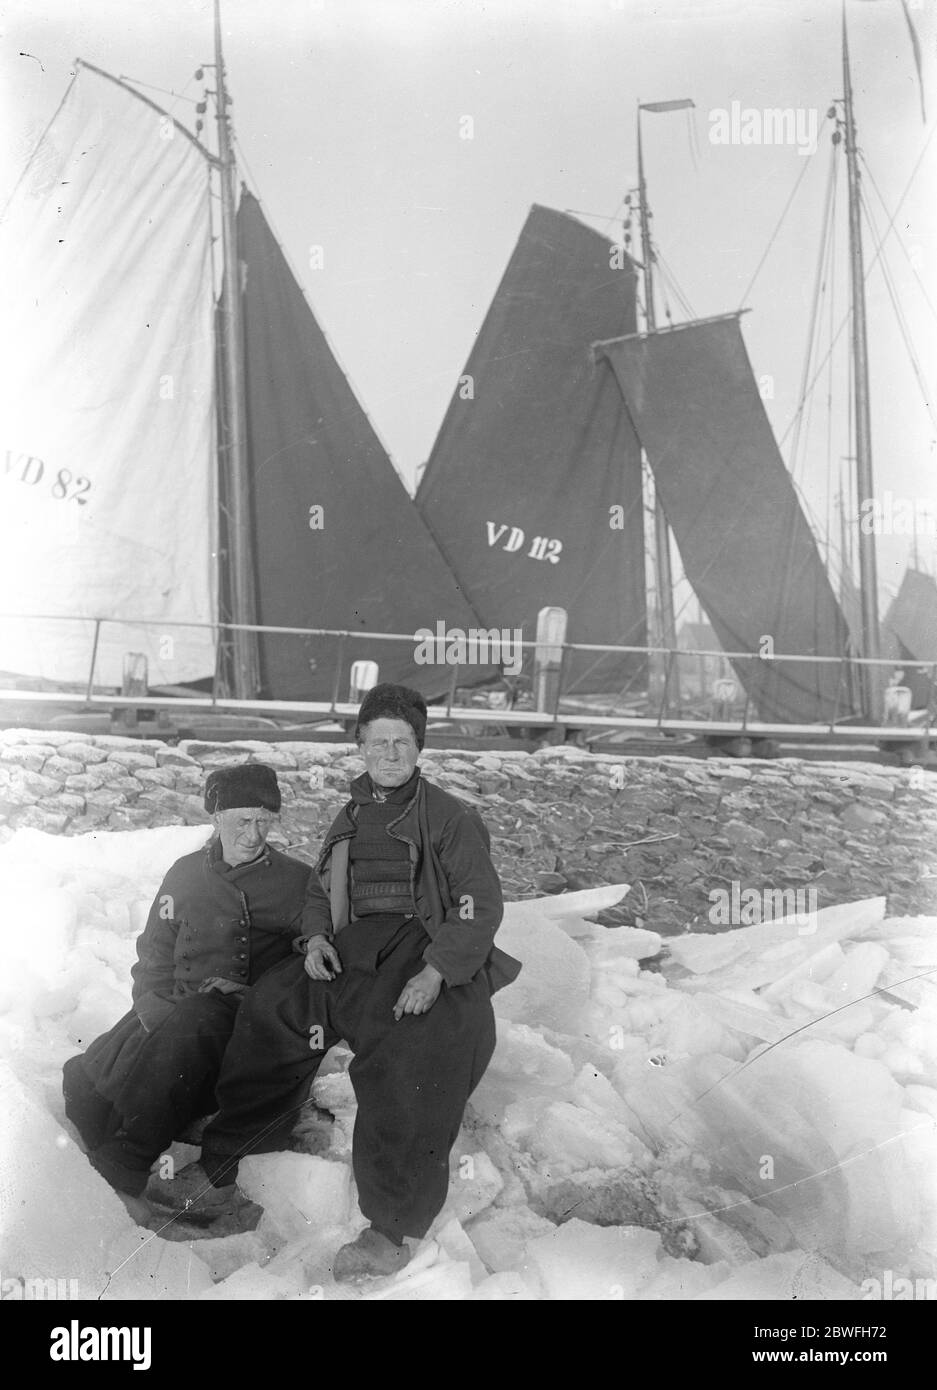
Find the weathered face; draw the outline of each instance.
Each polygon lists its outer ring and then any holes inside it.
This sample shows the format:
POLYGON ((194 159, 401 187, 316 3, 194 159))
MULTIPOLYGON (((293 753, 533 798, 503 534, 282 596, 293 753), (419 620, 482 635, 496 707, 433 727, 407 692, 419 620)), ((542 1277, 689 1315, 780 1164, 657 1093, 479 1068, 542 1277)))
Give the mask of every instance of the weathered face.
POLYGON ((276 820, 276 816, 266 809, 254 807, 228 809, 215 813, 212 819, 220 838, 225 862, 233 866, 246 862, 257 856, 265 846, 267 838, 276 820))
POLYGON ((398 787, 407 781, 415 769, 419 756, 419 750, 413 729, 405 720, 390 718, 377 718, 363 727, 359 744, 367 770, 373 782, 382 787, 398 787))

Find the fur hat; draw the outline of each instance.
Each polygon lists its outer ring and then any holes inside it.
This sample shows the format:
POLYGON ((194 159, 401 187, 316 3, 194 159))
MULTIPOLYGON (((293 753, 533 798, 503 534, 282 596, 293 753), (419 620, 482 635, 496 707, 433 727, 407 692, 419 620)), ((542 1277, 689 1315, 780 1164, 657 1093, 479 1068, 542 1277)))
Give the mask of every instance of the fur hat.
POLYGON ((372 688, 366 695, 360 706, 354 736, 360 740, 364 726, 380 718, 400 719, 408 723, 413 729, 419 750, 423 750, 427 718, 427 705, 419 691, 404 686, 390 683, 381 683, 372 688))
POLYGON ((236 808, 260 807, 275 813, 280 811, 281 795, 274 769, 266 764, 249 762, 215 769, 208 776, 205 786, 205 810, 210 813, 236 808))

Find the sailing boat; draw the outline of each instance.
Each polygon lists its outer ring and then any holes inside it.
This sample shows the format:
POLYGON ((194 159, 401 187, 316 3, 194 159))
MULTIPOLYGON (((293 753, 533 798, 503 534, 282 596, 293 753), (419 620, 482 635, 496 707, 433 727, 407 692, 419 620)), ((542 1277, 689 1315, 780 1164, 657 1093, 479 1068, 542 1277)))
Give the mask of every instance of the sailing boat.
MULTIPOLYGON (((0 296, 7 339, 18 347, 0 384, 7 539, 0 552, 2 666, 28 686, 120 688, 127 652, 145 655, 151 687, 206 685, 241 700, 330 701, 346 698, 353 660, 376 660, 383 679, 405 681, 432 697, 447 690, 451 673, 443 666, 414 664, 414 643, 355 639, 355 633, 408 634, 433 625, 440 611, 466 632, 479 623, 351 388, 284 257, 257 198, 237 188, 216 0, 217 156, 175 118, 121 79, 80 60, 57 112, 30 159, 0 219, 0 249, 7 272, 0 296), (220 191, 223 265, 214 265, 212 184, 220 191)), ((494 674, 488 665, 474 668, 475 679, 494 674)))
MULTIPOLYGON (((558 605, 568 611, 570 641, 646 648, 645 550, 640 447, 609 373, 596 369, 588 355, 594 337, 632 331, 636 322, 636 279, 633 261, 610 241, 564 213, 536 205, 529 214, 447 410, 417 492, 417 504, 449 564, 486 624, 519 628, 532 640, 541 608, 558 605)), ((624 653, 570 652, 563 675, 566 690, 610 690, 639 679, 647 664, 643 652, 624 653)))
POLYGON ((13 541, 2 552, 5 666, 52 682, 85 682, 91 653, 97 685, 119 686, 127 650, 146 654, 152 686, 207 683, 243 699, 336 700, 347 688, 352 660, 373 657, 385 678, 405 680, 433 696, 450 686, 450 670, 413 664, 413 645, 354 641, 355 632, 412 633, 444 615, 455 628, 515 628, 532 638, 538 610, 554 604, 570 612, 570 639, 595 649, 566 654, 567 690, 612 690, 647 674, 647 618, 641 446, 650 458, 662 507, 714 628, 733 659, 752 706, 763 719, 835 722, 856 708, 846 671, 850 634, 764 416, 735 315, 635 336, 637 265, 621 248, 562 213, 534 207, 444 422, 413 505, 329 347, 255 197, 237 188, 216 6, 217 156, 173 117, 121 80, 83 62, 27 168, 0 223, 0 243, 17 271, 3 288, 9 336, 22 347, 3 383, 5 478, 13 541), (686 477, 698 439, 693 411, 713 412, 720 391, 728 434, 698 471, 724 486, 692 505, 686 477), (840 658, 841 668, 777 662, 760 645, 767 633, 779 652, 840 658), (685 435, 679 457, 668 457, 659 424, 673 404, 685 435), (743 441, 754 463, 735 474, 751 496, 746 509, 723 467, 743 441), (211 180, 221 192, 223 266, 213 267, 211 180))
MULTIPOLYGON (((636 266, 619 248, 562 213, 533 208, 460 379, 474 383, 477 400, 455 391, 419 487, 417 501, 446 558, 484 620, 512 622, 532 635, 540 607, 555 604, 568 609, 570 641, 646 647, 646 596, 641 444, 650 456, 657 488, 689 578, 726 652, 757 651, 762 634, 772 633, 778 653, 838 656, 850 638, 813 537, 776 446, 734 316, 634 337, 636 266), (589 352, 608 324, 618 329, 593 357, 589 352)), ((853 709, 837 668, 761 662, 737 662, 738 673, 764 718, 803 722, 847 715, 853 709)), ((619 688, 647 669, 643 656, 581 652, 566 667, 565 690, 595 692, 619 688)))
MULTIPOLYGON (((755 721, 829 726, 863 714, 866 723, 882 723, 882 681, 865 666, 858 681, 852 658, 880 656, 874 535, 860 534, 861 592, 852 631, 830 580, 820 549, 775 440, 741 333, 740 312, 661 328, 655 322, 651 248, 640 139, 640 110, 678 110, 693 103, 678 101, 639 106, 639 196, 645 288, 645 333, 630 329, 609 340, 594 332, 595 364, 588 388, 614 420, 604 390, 610 375, 617 383, 633 456, 643 447, 652 469, 658 507, 655 524, 662 637, 671 650, 677 646, 667 622, 669 535, 673 531, 688 579, 739 679, 755 721), (807 658, 803 661, 778 660, 775 654, 807 658)), ((491 552, 490 498, 495 497, 503 515, 520 510, 534 477, 538 486, 534 508, 537 531, 577 530, 570 525, 569 496, 591 497, 594 485, 583 481, 591 466, 576 429, 566 431, 567 398, 546 377, 542 400, 556 393, 561 407, 539 418, 539 433, 528 448, 530 423, 509 382, 487 411, 467 411, 454 397, 418 493, 418 502, 468 595, 487 620, 513 601, 518 612, 531 611, 541 590, 537 580, 491 552), (540 499, 540 441, 553 426, 566 463, 549 455, 544 496, 540 499), (551 513, 554 496, 564 504, 551 513)), ((858 215, 857 148, 844 14, 842 115, 839 121, 849 172, 858 497, 873 493, 862 251, 858 215)), ((509 332, 523 286, 512 273, 524 241, 523 235, 465 370, 471 376, 525 346, 528 397, 549 348, 509 332)), ((606 499, 606 475, 592 463, 598 507, 586 500, 580 545, 605 555, 609 546, 601 512, 606 499)), ((583 604, 579 574, 563 573, 559 555, 548 602, 583 604)), ((608 612, 623 600, 620 590, 595 587, 589 597, 595 610, 608 612)), ((635 469, 618 486, 639 496, 635 469)), ((593 641, 571 620, 570 641, 593 641)), ((590 408, 580 380, 574 408, 590 408)), ((918 660, 931 655, 915 645, 918 660)))

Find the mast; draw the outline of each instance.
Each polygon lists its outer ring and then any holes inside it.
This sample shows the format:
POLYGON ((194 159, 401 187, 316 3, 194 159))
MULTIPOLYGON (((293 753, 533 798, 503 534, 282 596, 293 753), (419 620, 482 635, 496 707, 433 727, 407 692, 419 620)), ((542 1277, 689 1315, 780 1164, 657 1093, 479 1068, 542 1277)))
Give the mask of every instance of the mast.
MULTIPOLYGON (((659 644, 675 652, 677 647, 670 545, 670 531, 656 484, 654 506, 655 564, 658 618, 660 630, 659 644)), ((656 322, 653 279, 653 253, 651 241, 641 133, 641 105, 639 102, 637 115, 638 195, 644 286, 645 326, 648 334, 656 330, 656 322)), ((671 689, 676 705, 680 704, 679 659, 674 657, 671 689)))
MULTIPOLYGON (((847 522, 846 499, 842 486, 836 496, 840 534, 840 605, 845 613, 847 609, 847 599, 849 583, 853 580, 852 557, 852 534, 847 522)), ((854 462, 850 457, 846 462, 854 462)))
MULTIPOLYGON (((236 216, 237 198, 237 169, 232 147, 221 33, 220 0, 214 0, 214 24, 217 116, 223 252, 222 315, 224 381, 222 455, 226 483, 229 592, 232 622, 251 625, 257 620, 252 556, 248 472, 243 337, 236 216)), ((259 654, 257 633, 236 631, 230 633, 232 656, 232 694, 235 699, 253 699, 259 692, 259 654)))
MULTIPOLYGON (((871 436, 865 283, 861 226, 860 180, 844 0, 842 24, 842 41, 844 96, 844 137, 848 182, 850 265, 857 494, 860 509, 863 501, 874 497, 871 436)), ((867 658, 878 658, 880 654, 876 545, 874 532, 860 527, 858 545, 862 624, 862 655, 867 658)), ((881 681, 879 667, 865 667, 862 682, 863 713, 871 720, 877 717, 881 681)))

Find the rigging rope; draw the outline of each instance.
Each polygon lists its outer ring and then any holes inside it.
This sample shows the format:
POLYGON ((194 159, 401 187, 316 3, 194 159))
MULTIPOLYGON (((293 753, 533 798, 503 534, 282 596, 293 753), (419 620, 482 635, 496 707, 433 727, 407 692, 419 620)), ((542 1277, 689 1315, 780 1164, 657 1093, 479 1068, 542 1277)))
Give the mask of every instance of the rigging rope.
MULTIPOLYGON (((908 249, 905 245, 897 231, 895 231, 895 238, 905 255, 905 259, 911 268, 911 273, 918 283, 920 290, 927 304, 927 310, 928 308, 936 319, 937 317, 937 309, 934 309, 933 302, 931 302, 930 296, 927 292, 927 288, 919 274, 911 258, 908 253, 908 249)), ((862 167, 865 168, 866 174, 869 175, 869 181, 879 197, 879 201, 882 209, 887 218, 888 212, 888 206, 881 193, 870 169, 861 153, 858 154, 862 161, 862 167)), ((893 225, 894 219, 887 223, 886 240, 889 231, 894 231, 893 225)))
MULTIPOLYGON (((767 246, 739 302, 739 309, 745 307, 749 295, 775 242, 799 188, 814 156, 815 151, 806 156, 803 166, 767 246)), ((818 135, 817 148, 819 148, 819 137, 823 132, 830 118, 826 117, 818 135)))
POLYGON ((698 316, 690 301, 683 291, 675 275, 660 250, 654 247, 655 258, 661 267, 662 277, 673 293, 683 311, 690 319, 694 319, 698 316))
POLYGON ((605 229, 607 233, 611 226, 611 224, 617 220, 625 206, 625 198, 623 194, 614 212, 605 219, 605 229))
MULTIPOLYGON (((931 313, 937 319, 937 310, 930 299, 927 290, 899 233, 893 226, 894 219, 892 219, 883 239, 887 239, 889 231, 893 231, 895 237, 916 280, 931 313)), ((859 155, 865 171, 887 217, 887 206, 872 173, 872 172, 860 150, 859 155)))
MULTIPOLYGON (((918 170, 937 131, 936 122, 923 146, 906 185, 891 217, 885 232, 886 237, 894 223, 912 185, 918 170)), ((836 333, 827 353, 820 363, 808 389, 812 389, 843 331, 849 322, 851 315, 848 310, 838 325, 836 333)), ((864 283, 868 281, 870 275, 881 254, 880 246, 865 272, 864 283)), ((796 411, 778 442, 780 447, 787 438, 796 421, 796 411)))
MULTIPOLYGON (((937 429, 937 417, 932 406, 922 370, 901 305, 896 292, 890 268, 884 253, 884 242, 880 244, 882 274, 904 344, 928 414, 933 424, 937 429)), ((860 191, 861 205, 873 237, 877 241, 877 230, 868 201, 860 191)))
POLYGON ((831 154, 821 228, 820 247, 814 283, 807 342, 800 393, 795 420, 795 427, 788 468, 792 478, 796 478, 799 465, 799 449, 805 404, 810 398, 807 385, 814 354, 824 281, 824 270, 832 237, 832 213, 836 180, 837 164, 834 150, 831 154))
MULTIPOLYGON (((174 98, 174 103, 181 101, 187 101, 194 105, 197 104, 197 98, 187 97, 185 93, 195 77, 190 77, 183 88, 182 93, 176 93, 171 90, 147 83, 123 74, 118 74, 118 80, 157 91, 174 98)), ((173 107, 168 107, 166 113, 171 113, 173 107)))

